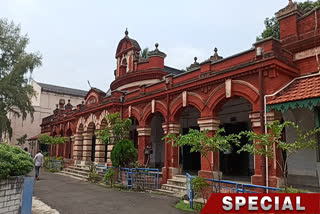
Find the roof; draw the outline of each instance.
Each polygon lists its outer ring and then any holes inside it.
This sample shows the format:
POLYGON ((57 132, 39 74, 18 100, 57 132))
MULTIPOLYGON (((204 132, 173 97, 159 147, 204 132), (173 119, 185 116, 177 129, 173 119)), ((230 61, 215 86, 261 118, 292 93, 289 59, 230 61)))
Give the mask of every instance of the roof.
POLYGON ((183 70, 176 69, 168 66, 164 66, 164 71, 170 74, 174 74, 175 75, 180 74, 184 72, 183 70))
POLYGON ((37 82, 40 86, 42 91, 54 93, 59 94, 74 96, 79 97, 83 97, 83 98, 87 95, 88 91, 77 89, 65 87, 54 85, 47 84, 45 83, 41 83, 37 82))
POLYGON ((315 98, 319 98, 320 96, 320 73, 319 75, 309 76, 311 77, 306 77, 298 79, 293 82, 285 89, 275 96, 270 99, 267 103, 269 105, 277 104, 282 103, 308 99, 315 98))
POLYGON ((30 141, 37 140, 40 134, 38 135, 37 135, 27 139, 27 141, 30 141))

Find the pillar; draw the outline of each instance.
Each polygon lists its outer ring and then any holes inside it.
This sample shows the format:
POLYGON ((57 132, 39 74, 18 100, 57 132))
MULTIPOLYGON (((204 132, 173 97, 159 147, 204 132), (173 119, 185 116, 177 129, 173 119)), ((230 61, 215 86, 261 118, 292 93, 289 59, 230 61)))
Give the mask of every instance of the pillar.
POLYGON ((150 138, 151 134, 151 128, 147 126, 143 126, 141 127, 137 127, 138 137, 138 161, 140 166, 144 166, 147 162, 148 155, 145 155, 145 150, 148 146, 151 147, 151 142, 150 138))
MULTIPOLYGON (((202 154, 201 157, 201 169, 199 172, 199 176, 201 177, 217 179, 222 179, 222 173, 220 170, 220 157, 219 151, 215 151, 217 152, 209 152, 206 158, 202 154)), ((208 130, 208 136, 213 137, 215 133, 219 128, 220 122, 221 121, 213 117, 203 117, 205 118, 200 118, 198 119, 198 123, 201 132, 205 130, 208 130)))
POLYGON ((94 163, 98 165, 105 165, 105 144, 101 141, 97 132, 96 130, 96 137, 95 154, 95 159, 94 163))
POLYGON ((92 161, 91 160, 92 143, 92 141, 93 133, 84 133, 83 136, 83 148, 82 159, 81 164, 83 165, 87 165, 91 164, 92 161))
MULTIPOLYGON (((265 186, 266 184, 266 160, 265 156, 258 155, 254 155, 254 160, 255 172, 253 176, 251 178, 251 182, 252 184, 265 186)), ((278 187, 282 186, 283 182, 282 176, 278 173, 277 172, 277 167, 276 158, 280 159, 278 148, 277 150, 274 144, 273 148, 274 148, 275 159, 268 159, 268 186, 274 187, 278 187)), ((260 117, 260 112, 251 112, 249 116, 251 120, 252 124, 252 128, 254 132, 258 134, 262 134, 262 131, 260 117)), ((270 124, 274 121, 278 119, 279 119, 279 115, 278 115, 274 112, 268 112, 267 115, 267 123, 270 124)))
POLYGON ((74 160, 74 148, 75 136, 71 136, 70 140, 71 138, 71 148, 70 155, 71 153, 70 157, 71 155, 71 160, 74 160))
MULTIPOLYGON (((181 174, 181 169, 179 165, 179 147, 174 147, 174 142, 170 143, 169 145, 168 140, 166 138, 165 143, 168 149, 165 149, 165 165, 162 170, 163 176, 163 183, 166 183, 167 179, 171 178, 175 175, 181 174)), ((165 135, 170 134, 174 134, 179 135, 180 133, 180 127, 181 127, 179 123, 169 123, 169 127, 167 129, 167 124, 163 124, 162 126, 165 135)))
POLYGON ((81 133, 78 133, 74 135, 74 139, 73 152, 73 156, 75 164, 81 164, 83 148, 83 137, 81 133))

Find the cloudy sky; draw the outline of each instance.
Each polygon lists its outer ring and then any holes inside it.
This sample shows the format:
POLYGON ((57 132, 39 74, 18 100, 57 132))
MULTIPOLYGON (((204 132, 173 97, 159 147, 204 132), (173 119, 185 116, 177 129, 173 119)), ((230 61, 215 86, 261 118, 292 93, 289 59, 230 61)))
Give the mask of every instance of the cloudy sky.
POLYGON ((233 0, 226 1, 210 0, 191 1, 187 0, 126 0, 118 1, 96 0, 1 0, 0 13, 0 18, 6 18, 20 25, 24 34, 28 34, 30 41, 28 51, 39 51, 43 58, 43 65, 34 71, 33 77, 36 81, 88 90, 87 79, 91 85, 106 91, 114 78, 113 72, 116 66, 115 53, 118 43, 124 36, 126 26, 129 32, 129 37, 137 40, 142 48, 154 49, 154 43, 159 42, 159 49, 167 54, 165 64, 181 70, 192 63, 194 56, 198 56, 198 61, 206 60, 213 52, 214 47, 218 48, 219 54, 225 57, 232 55, 250 48, 255 41, 256 36, 264 29, 264 18, 273 16, 275 12, 284 7, 288 4, 288 0, 233 0))

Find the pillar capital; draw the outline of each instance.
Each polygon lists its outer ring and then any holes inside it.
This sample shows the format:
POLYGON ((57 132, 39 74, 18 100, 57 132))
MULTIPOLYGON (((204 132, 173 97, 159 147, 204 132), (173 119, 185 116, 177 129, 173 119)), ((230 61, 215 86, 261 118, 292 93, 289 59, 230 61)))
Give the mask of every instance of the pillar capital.
POLYGON ((147 126, 139 126, 141 127, 137 127, 138 136, 151 136, 151 128, 147 126))
MULTIPOLYGON (((252 128, 260 127, 261 125, 260 114, 261 113, 257 111, 255 112, 251 112, 249 113, 249 117, 251 120, 252 124, 252 128)), ((266 113, 267 119, 268 120, 264 122, 271 125, 274 121, 282 119, 281 118, 281 114, 282 113, 273 111, 272 112, 268 112, 266 113)))
POLYGON ((198 120, 198 124, 200 128, 200 131, 208 130, 211 131, 215 131, 219 129, 220 121, 219 119, 212 117, 205 117, 203 118, 199 118, 198 120))
MULTIPOLYGON (((181 127, 179 123, 169 123, 169 134, 178 134, 180 133, 180 129, 181 127)), ((165 124, 162 124, 162 127, 164 131, 165 136, 167 133, 168 135, 167 130, 167 124, 163 123, 165 124)))

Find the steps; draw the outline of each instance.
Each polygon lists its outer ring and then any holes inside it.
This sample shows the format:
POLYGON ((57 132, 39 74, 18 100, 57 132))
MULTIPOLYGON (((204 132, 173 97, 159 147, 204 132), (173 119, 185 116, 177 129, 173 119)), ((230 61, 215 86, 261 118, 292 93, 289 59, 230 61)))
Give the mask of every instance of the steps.
POLYGON ((75 166, 70 166, 66 168, 65 168, 59 173, 67 175, 83 180, 87 180, 88 178, 89 171, 89 167, 87 166, 73 165, 75 166))
POLYGON ((157 191, 158 192, 172 195, 173 196, 179 197, 179 198, 185 195, 186 193, 186 176, 184 175, 175 175, 177 176, 173 176, 173 178, 167 180, 167 184, 163 184, 160 190, 159 188, 157 191))

